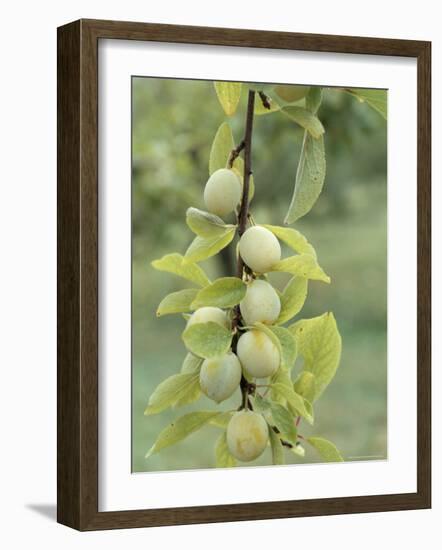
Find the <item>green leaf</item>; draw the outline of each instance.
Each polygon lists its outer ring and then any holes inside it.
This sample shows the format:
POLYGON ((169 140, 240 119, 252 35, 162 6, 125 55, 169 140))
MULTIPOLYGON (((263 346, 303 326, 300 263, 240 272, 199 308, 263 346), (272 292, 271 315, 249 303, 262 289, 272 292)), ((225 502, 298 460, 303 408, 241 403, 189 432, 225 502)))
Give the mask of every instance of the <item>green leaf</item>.
MULTIPOLYGON (((216 133, 211 149, 209 161, 209 171, 210 175, 217 170, 223 168, 227 167, 231 152, 235 147, 234 139, 231 128, 227 122, 223 122, 216 133)), ((243 184, 244 168, 244 161, 242 157, 238 156, 233 163, 232 170, 239 176, 242 186, 243 184)), ((253 175, 251 174, 249 184, 249 203, 252 199, 255 191, 253 175)))
POLYGON ((218 169, 226 168, 231 151, 235 148, 233 134, 230 126, 227 122, 223 122, 218 129, 212 144, 209 159, 209 174, 211 175, 218 169))
POLYGON ((323 135, 325 131, 323 126, 319 119, 309 110, 305 108, 298 106, 285 106, 281 112, 285 114, 299 125, 303 127, 315 140, 319 138, 323 135))
POLYGON ((216 466, 219 468, 232 467, 236 466, 237 462, 235 458, 230 452, 228 448, 227 443, 226 432, 223 432, 218 439, 215 446, 216 466))
POLYGON ((302 371, 299 375, 294 384, 294 388, 295 392, 302 396, 310 402, 314 402, 315 390, 315 378, 314 374, 308 371, 302 371))
POLYGON ((330 283, 330 279, 318 264, 315 258, 309 254, 301 254, 293 256, 281 260, 272 266, 271 271, 290 273, 307 279, 318 280, 326 283, 330 283))
POLYGON ((333 443, 323 438, 319 437, 308 437, 307 440, 309 444, 313 446, 321 457, 323 459, 327 462, 343 462, 343 458, 339 451, 333 443))
POLYGON ((303 457, 305 456, 305 450, 303 446, 302 446, 298 441, 295 446, 293 446, 290 450, 295 454, 298 456, 303 457))
POLYGON ((206 286, 210 284, 210 280, 202 269, 202 268, 197 265, 184 262, 183 256, 177 253, 173 253, 164 256, 160 259, 153 261, 151 265, 157 270, 171 273, 193 282, 201 286, 206 286))
POLYGON ((241 94, 241 90, 242 84, 238 82, 214 82, 214 85, 218 99, 224 111, 227 116, 232 116, 235 112, 237 108, 240 98, 241 94))
POLYGON ((216 280, 210 285, 200 290, 196 296, 192 304, 192 309, 197 309, 201 307, 210 306, 222 308, 229 308, 238 304, 245 296, 247 287, 245 283, 240 279, 236 277, 224 277, 216 280))
POLYGON ((186 356, 183 362, 181 369, 181 373, 186 374, 192 374, 197 373, 199 374, 201 366, 203 362, 202 358, 196 356, 189 352, 186 356))
POLYGON ((269 426, 269 436, 272 453, 272 463, 275 465, 281 465, 285 464, 285 460, 283 448, 280 439, 276 433, 269 426))
POLYGON ((254 82, 250 82, 245 84, 248 90, 256 91, 257 92, 262 91, 266 93, 270 92, 274 89, 275 85, 274 83, 264 83, 254 82))
POLYGON ((305 132, 299 161, 296 176, 294 190, 290 205, 284 221, 285 224, 290 224, 303 216, 310 211, 318 198, 322 190, 325 178, 326 169, 325 152, 323 136, 315 140, 309 133, 305 132))
POLYGON ((293 250, 299 254, 310 254, 315 258, 317 257, 316 252, 312 245, 309 243, 304 235, 298 231, 292 228, 283 227, 264 224, 265 225, 261 225, 266 228, 274 234, 278 239, 282 241, 293 250))
POLYGON ((224 412, 215 417, 209 421, 210 424, 217 427, 222 429, 226 429, 233 415, 233 411, 227 411, 229 412, 224 412))
POLYGON ((189 263, 199 262, 213 256, 230 244, 235 234, 236 227, 234 226, 227 229, 221 234, 211 238, 205 238, 198 236, 192 241, 185 254, 185 261, 189 263))
POLYGON ((186 211, 186 222, 189 228, 197 235, 204 238, 211 238, 219 236, 225 233, 227 229, 235 228, 236 226, 230 224, 226 225, 222 219, 213 214, 191 207, 186 211))
POLYGON ((387 90, 372 89, 354 88, 345 88, 344 90, 355 97, 361 102, 366 102, 369 106, 380 114, 387 121, 388 99, 387 90))
POLYGON ((164 298, 159 305, 156 314, 159 317, 163 315, 177 313, 187 312, 191 310, 191 304, 198 293, 198 289, 185 289, 183 290, 171 293, 164 298))
POLYGON ((310 319, 301 320, 290 326, 289 329, 294 335, 297 341, 299 354, 303 356, 304 360, 304 370, 308 371, 314 374, 314 382, 315 388, 313 401, 319 397, 333 378, 339 365, 341 354, 341 338, 336 323, 335 319, 332 313, 326 313, 321 316, 310 319))
POLYGON ((201 411, 186 414, 179 418, 168 426, 161 432, 153 446, 146 455, 146 459, 153 454, 182 440, 202 427, 219 413, 215 411, 201 411))
POLYGON ((268 96, 267 97, 270 104, 270 110, 264 106, 260 97, 256 97, 255 101, 254 114, 260 116, 277 112, 282 108, 275 99, 268 96))
POLYGON ((205 323, 198 323, 190 326, 183 332, 182 337, 186 346, 193 354, 204 358, 208 358, 223 355, 229 350, 231 343, 232 336, 231 332, 224 327, 214 322, 209 322, 205 323))
POLYGON ((287 103, 291 103, 299 101, 304 98, 309 92, 311 86, 297 85, 283 85, 285 84, 275 86, 274 90, 277 95, 283 100, 287 103))
POLYGON ((308 285, 308 280, 302 277, 295 276, 287 284, 280 298, 281 306, 280 314, 276 322, 278 324, 282 324, 291 319, 302 309, 307 295, 308 285))
POLYGON ((304 397, 304 405, 309 415, 313 418, 314 418, 314 411, 312 403, 304 397))
POLYGON ((304 399, 299 395, 292 389, 282 384, 278 383, 272 383, 271 387, 274 392, 287 400, 287 404, 293 409, 301 416, 305 418, 309 423, 313 424, 313 419, 311 415, 307 410, 304 403, 304 399))
POLYGON ((194 373, 184 374, 180 373, 172 376, 160 383, 150 397, 148 405, 144 412, 145 415, 156 414, 173 405, 185 395, 187 394, 194 385, 195 380, 198 380, 199 375, 194 373))
POLYGON ((281 366, 288 369, 292 368, 295 362, 297 354, 297 346, 296 341, 292 333, 287 329, 282 327, 274 326, 270 326, 269 328, 279 340, 279 347, 281 355, 281 366))
POLYGON ((323 91, 321 87, 311 87, 306 97, 306 108, 314 114, 316 114, 320 106, 322 101, 323 91))
POLYGON ((274 422, 276 426, 279 430, 283 438, 291 443, 296 444, 297 432, 295 425, 293 416, 285 407, 280 404, 276 403, 270 403, 271 407, 272 417, 274 422))

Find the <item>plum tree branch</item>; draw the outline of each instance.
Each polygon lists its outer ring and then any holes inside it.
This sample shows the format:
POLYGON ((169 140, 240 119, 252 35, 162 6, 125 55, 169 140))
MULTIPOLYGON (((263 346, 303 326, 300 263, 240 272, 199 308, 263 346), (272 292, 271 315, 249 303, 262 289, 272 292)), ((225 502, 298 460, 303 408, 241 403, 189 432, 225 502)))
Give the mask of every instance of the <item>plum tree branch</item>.
MULTIPOLYGON (((238 217, 238 234, 240 239, 246 229, 248 220, 250 177, 252 173, 251 164, 251 157, 252 139, 255 95, 255 91, 249 89, 248 98, 246 120, 245 135, 238 147, 233 150, 230 156, 229 163, 233 161, 238 156, 240 151, 244 149, 244 167, 242 197, 238 217)), ((242 396, 241 409, 246 407, 253 408, 248 397, 251 389, 251 385, 242 374, 240 385, 242 396)), ((238 259, 237 276, 243 280, 244 271, 250 271, 244 263, 239 254, 238 259)), ((239 306, 236 306, 233 322, 234 331, 241 323, 241 315, 239 306)), ((239 335, 235 334, 233 344, 235 353, 239 335)))

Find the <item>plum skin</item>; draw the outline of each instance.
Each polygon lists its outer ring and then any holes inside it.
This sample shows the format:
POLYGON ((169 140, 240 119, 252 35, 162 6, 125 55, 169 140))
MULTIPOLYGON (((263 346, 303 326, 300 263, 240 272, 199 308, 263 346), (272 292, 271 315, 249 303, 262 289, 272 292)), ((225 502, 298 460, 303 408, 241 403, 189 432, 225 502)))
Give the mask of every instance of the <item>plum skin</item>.
POLYGON ((234 211, 240 201, 242 189, 241 181, 233 170, 225 168, 216 170, 209 178, 204 189, 204 201, 208 210, 212 213, 220 216, 224 216, 234 211))
POLYGON ((268 426, 262 415, 253 411, 243 410, 233 415, 228 425, 226 434, 228 447, 230 452, 234 457, 243 462, 248 462, 253 460, 260 456, 266 448, 268 441, 268 426))
POLYGON ((265 378, 273 375, 278 370, 281 360, 279 350, 269 337, 263 332, 257 329, 253 329, 242 334, 238 341, 237 348, 237 355, 243 367, 248 374, 257 378, 265 378))
POLYGON ((261 322, 267 324, 272 324, 278 319, 281 309, 281 304, 279 296, 271 284, 263 280, 255 280, 248 285, 245 297, 240 303, 240 311, 246 325, 252 325, 257 322, 261 322))
POLYGON ((204 394, 215 402, 219 403, 230 397, 238 387, 240 383, 242 372, 241 365, 236 355, 232 351, 222 356, 206 359, 201 366, 200 375, 200 387, 204 394))
POLYGON ((241 257, 247 266, 255 272, 260 273, 271 271, 272 266, 281 260, 281 248, 278 240, 272 232, 265 228, 260 226, 252 226, 245 231, 240 240, 239 245, 239 250, 241 257))

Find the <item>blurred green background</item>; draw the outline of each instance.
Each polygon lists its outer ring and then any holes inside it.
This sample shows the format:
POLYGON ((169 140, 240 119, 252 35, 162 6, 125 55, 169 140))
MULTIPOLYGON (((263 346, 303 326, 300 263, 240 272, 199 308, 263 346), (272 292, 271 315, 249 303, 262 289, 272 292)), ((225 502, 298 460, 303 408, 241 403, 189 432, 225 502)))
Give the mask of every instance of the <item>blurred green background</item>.
MULTIPOLYGON (((387 145, 386 124, 380 115, 344 92, 326 88, 319 116, 326 129, 327 176, 323 192, 312 211, 294 224, 316 248, 320 263, 333 280, 331 285, 311 281, 306 303, 298 318, 314 317, 330 310, 334 312, 343 340, 342 360, 336 376, 315 407, 315 426, 311 429, 303 423, 299 433, 323 436, 333 441, 347 460, 387 456, 387 356, 386 327, 387 300, 387 145)), ((202 194, 208 175, 209 152, 216 130, 225 118, 211 82, 133 77, 133 190, 133 346, 132 471, 150 471, 214 467, 214 444, 221 431, 209 425, 180 443, 145 460, 144 456, 161 430, 177 416, 191 410, 214 409, 214 404, 205 397, 191 405, 145 418, 143 412, 152 391, 165 378, 179 371, 186 352, 180 337, 186 321, 179 315, 155 318, 157 304, 167 293, 188 287, 189 283, 170 274, 157 272, 150 265, 150 261, 170 252, 184 253, 193 236, 185 223, 185 212, 189 205, 204 209, 202 194)), ((303 131, 285 116, 275 113, 255 118, 252 159, 256 190, 251 209, 256 222, 282 225, 292 193, 303 131)), ((212 278, 234 274, 233 259, 230 251, 201 264, 212 278)), ((242 138, 245 116, 246 94, 244 90, 238 111, 230 121, 237 143, 242 138)), ((307 449, 304 460, 287 451, 287 463, 318 461, 313 450, 307 449)), ((235 409, 240 401, 239 391, 231 399, 221 404, 223 410, 235 409)), ((284 274, 275 274, 271 282, 281 289, 289 277, 284 274)), ((253 465, 271 463, 270 448, 253 465)))

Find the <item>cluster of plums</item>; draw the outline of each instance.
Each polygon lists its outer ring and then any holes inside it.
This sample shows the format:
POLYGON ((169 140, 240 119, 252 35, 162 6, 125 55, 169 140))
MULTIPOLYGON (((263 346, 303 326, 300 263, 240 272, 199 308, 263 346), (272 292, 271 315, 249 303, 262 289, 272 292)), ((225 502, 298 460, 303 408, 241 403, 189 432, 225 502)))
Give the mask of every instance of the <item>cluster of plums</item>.
MULTIPOLYGON (((264 332, 252 326, 258 322, 270 325, 278 319, 281 307, 279 296, 270 283, 263 279, 253 278, 248 283, 245 296, 239 305, 244 328, 237 342, 236 353, 231 350, 225 355, 204 360, 200 372, 200 385, 203 392, 211 399, 219 403, 230 397, 239 386, 243 370, 247 378, 266 378, 274 375, 280 366, 281 358, 278 348, 264 332)), ((233 415, 227 427, 227 443, 231 454, 241 461, 252 461, 263 453, 268 441, 268 426, 262 415, 254 411, 242 410, 233 415)), ((259 226, 251 226, 241 236, 239 244, 239 253, 245 264, 258 276, 271 270, 272 266, 281 259, 281 249, 277 238, 266 228, 259 226)), ((234 170, 220 169, 213 173, 206 184, 204 198, 208 211, 223 216, 235 211, 241 197, 241 183, 234 170)), ((230 329, 230 320, 226 312, 217 307, 202 307, 194 312, 188 321, 188 326, 198 323, 215 322, 230 329)))

